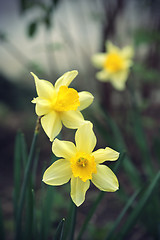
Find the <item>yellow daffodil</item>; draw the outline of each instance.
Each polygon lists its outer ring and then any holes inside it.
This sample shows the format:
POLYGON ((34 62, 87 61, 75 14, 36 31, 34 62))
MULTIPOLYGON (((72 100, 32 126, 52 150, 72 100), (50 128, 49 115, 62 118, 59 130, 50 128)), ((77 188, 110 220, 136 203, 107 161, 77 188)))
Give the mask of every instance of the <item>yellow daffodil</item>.
POLYGON ((43 180, 46 184, 55 186, 65 184, 71 179, 71 197, 74 203, 79 206, 83 203, 85 199, 85 195, 90 185, 90 179, 97 188, 103 191, 113 192, 118 190, 119 186, 117 178, 113 172, 106 165, 100 164, 106 161, 114 161, 118 159, 119 153, 115 151, 108 147, 94 151, 96 143, 96 137, 93 131, 91 122, 88 122, 78 128, 75 135, 75 139, 76 145, 69 141, 63 141, 55 139, 52 146, 52 150, 55 155, 61 159, 54 162, 44 173, 43 180))
POLYGON ((122 49, 119 48, 115 46, 109 41, 107 41, 106 44, 106 53, 101 53, 95 54, 92 58, 93 65, 98 68, 103 70, 99 71, 96 75, 96 78, 101 81, 104 82, 110 81, 113 86, 118 90, 124 90, 125 88, 125 84, 129 74, 129 69, 132 64, 132 60, 134 52, 132 47, 131 46, 127 46, 122 49))
POLYGON ((85 122, 83 116, 80 111, 86 108, 91 104, 93 100, 93 96, 91 93, 84 91, 79 93, 74 89, 68 87, 69 85, 77 75, 78 73, 76 70, 67 72, 60 77, 56 82, 54 86, 48 81, 39 79, 34 73, 31 73, 34 78, 38 97, 33 99, 32 102, 36 104, 35 110, 37 115, 41 117, 41 123, 44 130, 52 142, 57 135, 58 135, 62 128, 62 122, 67 128, 76 129, 85 122))

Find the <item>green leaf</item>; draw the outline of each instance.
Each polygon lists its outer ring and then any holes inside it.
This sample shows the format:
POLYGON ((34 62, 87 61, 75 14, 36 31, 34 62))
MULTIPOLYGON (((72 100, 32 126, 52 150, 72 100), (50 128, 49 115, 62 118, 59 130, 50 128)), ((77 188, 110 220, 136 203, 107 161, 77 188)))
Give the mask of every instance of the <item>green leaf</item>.
POLYGON ((38 149, 35 154, 35 155, 33 163, 32 177, 32 181, 34 187, 35 186, 36 178, 37 169, 38 163, 39 158, 40 150, 38 149))
POLYGON ((0 204, 0 234, 1 240, 5 240, 5 234, 4 227, 3 214, 2 214, 1 201, 0 204))
POLYGON ((22 132, 21 137, 21 148, 22 156, 23 166, 24 170, 27 162, 28 155, 27 148, 27 144, 26 143, 24 134, 22 132))
MULTIPOLYGON (((83 237, 82 236, 88 225, 88 224, 96 210, 99 204, 103 198, 105 194, 105 192, 100 192, 98 196, 91 207, 91 208, 88 213, 82 226, 78 235, 77 240, 79 240, 83 237)), ((120 168, 121 167, 125 157, 125 153, 121 154, 120 153, 120 157, 117 162, 116 166, 115 166, 113 171, 116 173, 120 168)))
POLYGON ((53 211, 53 205, 54 201, 53 200, 55 192, 55 188, 52 186, 47 186, 47 189, 45 197, 43 202, 41 215, 42 214, 41 216, 40 235, 39 239, 46 240, 44 239, 48 239, 48 236, 51 225, 51 218, 53 213, 52 209, 53 211))
POLYGON ((30 24, 28 27, 28 36, 31 37, 35 36, 37 29, 38 25, 38 21, 35 21, 31 23, 30 24))
POLYGON ((154 172, 151 155, 144 131, 142 124, 141 118, 138 110, 134 109, 132 112, 131 120, 132 118, 133 122, 132 121, 133 129, 133 134, 137 144, 137 146, 139 149, 141 153, 142 159, 143 168, 148 176, 152 178, 153 174, 154 176, 154 172))
POLYGON ((64 233, 62 239, 64 240, 68 239, 66 240, 70 240, 71 235, 73 235, 73 230, 75 226, 73 225, 74 223, 72 224, 72 228, 71 227, 71 222, 73 222, 73 218, 76 217, 76 208, 75 204, 71 201, 70 200, 70 205, 69 210, 67 214, 66 220, 64 228, 64 233))
POLYGON ((139 170, 135 167, 132 161, 127 153, 127 148, 124 140, 120 130, 115 122, 107 113, 103 111, 99 105, 96 109, 97 115, 102 119, 105 121, 106 125, 111 132, 110 135, 107 131, 104 125, 102 128, 102 124, 97 121, 97 120, 94 113, 92 113, 91 118, 94 122, 96 120, 97 129, 99 130, 99 126, 100 128, 100 133, 103 133, 103 137, 105 134, 106 141, 107 139, 109 144, 110 143, 110 139, 112 140, 111 145, 113 148, 120 152, 124 152, 125 150, 126 154, 125 160, 123 166, 123 167, 125 171, 133 185, 134 186, 137 188, 138 187, 141 185, 141 182, 139 170))
POLYGON ((159 72, 157 70, 150 68, 149 68, 143 64, 139 63, 135 63, 132 68, 133 73, 141 79, 142 83, 156 83, 154 82, 159 81, 159 72))
POLYGON ((158 185, 159 185, 160 181, 160 170, 155 176, 151 182, 149 186, 142 196, 133 210, 130 214, 123 226, 123 228, 121 228, 121 230, 118 235, 118 240, 124 240, 127 235, 133 227, 137 222, 137 221, 142 213, 143 210, 149 200, 153 195, 153 192, 158 185))
POLYGON ((31 239, 33 239, 33 235, 34 219, 34 204, 35 206, 34 201, 35 197, 34 196, 34 190, 30 187, 32 187, 31 180, 29 185, 28 183, 28 187, 26 197, 26 218, 25 225, 26 229, 25 236, 24 236, 26 240, 31 239))
POLYGON ((143 168, 144 168, 147 175, 151 178, 152 178, 155 172, 154 172, 151 155, 147 142, 144 130, 140 113, 138 106, 133 83, 130 83, 128 86, 132 103, 132 110, 130 114, 131 116, 131 120, 133 127, 133 135, 137 144, 137 146, 139 149, 141 153, 142 159, 143 168))
POLYGON ((22 217, 22 213, 25 200, 25 195, 29 178, 30 176, 32 164, 32 162, 34 158, 34 153, 38 136, 38 131, 35 130, 35 131, 32 142, 28 158, 27 163, 24 174, 24 178, 22 184, 22 188, 20 193, 19 204, 17 211, 16 224, 16 228, 15 239, 19 239, 21 238, 21 234, 22 230, 21 227, 22 217))
POLYGON ((3 42, 7 42, 7 37, 5 33, 4 32, 0 32, 0 41, 3 42))
POLYGON ((52 0, 53 3, 55 7, 57 6, 60 1, 61 0, 52 0))
POLYGON ((58 226, 53 240, 62 240, 63 234, 63 232, 65 219, 64 217, 60 222, 58 226))
POLYGON ((72 211, 71 218, 70 227, 69 240, 74 240, 74 236, 76 223, 77 209, 77 207, 72 201, 71 205, 72 203, 72 211))
POLYGON ((18 132, 16 136, 15 142, 14 153, 14 184, 13 198, 14 208, 14 213, 16 219, 17 208, 18 206, 19 194, 20 196, 21 179, 21 165, 22 167, 21 158, 21 132, 18 132))
POLYGON ((107 235, 106 240, 111 240, 111 239, 113 240, 114 238, 114 233, 116 229, 120 223, 122 219, 128 210, 133 204, 136 198, 140 191, 138 189, 130 198, 127 202, 123 209, 114 223, 110 231, 108 232, 107 230, 107 235))
POLYGON ((158 132, 159 136, 156 136, 153 143, 153 148, 159 162, 160 165, 160 139, 159 135, 160 137, 160 132, 158 132))
POLYGON ((135 31, 134 41, 136 46, 138 46, 142 44, 149 44, 157 42, 160 42, 160 34, 159 32, 155 30, 151 30, 147 28, 148 29, 139 29, 135 31))

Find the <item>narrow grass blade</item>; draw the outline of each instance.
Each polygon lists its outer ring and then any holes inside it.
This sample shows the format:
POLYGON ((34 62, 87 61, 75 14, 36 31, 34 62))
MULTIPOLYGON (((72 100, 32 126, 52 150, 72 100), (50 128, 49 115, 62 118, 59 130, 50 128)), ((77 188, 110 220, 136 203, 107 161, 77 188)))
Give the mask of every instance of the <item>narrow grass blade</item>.
POLYGON ((26 209, 26 218, 25 225, 26 229, 25 236, 24 236, 26 240, 31 239, 33 239, 33 229, 34 213, 34 191, 31 187, 32 183, 28 184, 29 186, 27 190, 27 194, 26 209))
POLYGON ((153 144, 153 148, 156 155, 158 161, 157 161, 159 164, 160 166, 160 146, 159 148, 160 144, 160 139, 159 135, 160 137, 160 132, 158 132, 158 136, 156 137, 155 138, 153 144))
POLYGON ((35 131, 32 142, 30 152, 28 158, 27 163, 24 174, 24 179, 22 185, 22 187, 20 195, 19 205, 17 213, 16 224, 16 230, 15 239, 17 240, 21 238, 21 224, 22 212, 24 204, 26 188, 27 188, 28 180, 30 175, 32 163, 35 149, 38 136, 38 132, 36 131, 35 131))
POLYGON ((64 217, 60 222, 58 226, 53 240, 62 240, 63 234, 63 232, 65 219, 64 217))
POLYGON ((71 218, 70 229, 69 240, 74 240, 74 236, 76 223, 77 210, 77 206, 72 202, 73 207, 72 208, 72 213, 71 218))
POLYGON ((100 192, 98 196, 94 202, 88 214, 87 215, 87 216, 84 222, 78 235, 77 240, 80 240, 82 238, 83 234, 85 231, 88 225, 88 224, 97 208, 99 204, 103 198, 105 194, 105 192, 100 192))
POLYGON ((145 227, 145 230, 146 228, 148 234, 154 239, 160 239, 159 231, 160 223, 160 210, 159 206, 160 200, 160 189, 157 188, 157 191, 154 192, 154 195, 153 195, 151 200, 149 201, 148 202, 145 208, 145 212, 144 210, 141 217, 141 221, 145 227), (148 217, 149 216, 151 217, 148 217))
POLYGON ((152 163, 151 154, 148 146, 147 141, 145 134, 141 116, 139 108, 137 103, 137 99, 135 95, 135 87, 133 81, 129 81, 128 89, 130 94, 130 96, 132 103, 131 119, 133 120, 132 125, 133 123, 133 134, 140 151, 143 157, 143 167, 150 178, 151 180, 155 173, 152 163))
MULTIPOLYGON (((94 112, 93 114, 92 112, 90 118, 92 118, 92 120, 97 128, 97 130, 102 134, 100 135, 105 138, 108 144, 115 149, 120 152, 124 152, 125 151, 127 153, 127 149, 126 145, 120 130, 115 122, 107 113, 103 111, 99 105, 96 111, 98 116, 106 121, 106 126, 102 126, 102 125, 95 116, 94 112), (109 132, 106 128, 107 125, 109 130, 109 132)), ((126 154, 125 162, 123 166, 125 171, 127 174, 130 180, 135 188, 139 187, 141 184, 140 174, 138 170, 134 165, 128 154, 127 154, 126 154)))
POLYGON ((145 171, 150 178, 151 179, 155 173, 152 163, 151 155, 149 149, 146 138, 142 124, 142 122, 140 114, 138 110, 137 109, 133 109, 131 116, 131 119, 134 119, 133 124, 133 132, 135 140, 140 151, 142 156, 143 156, 143 167, 145 170, 145 171))
MULTIPOLYGON (((77 240, 80 240, 81 239, 83 234, 86 229, 86 228, 88 225, 88 224, 97 208, 99 204, 103 198, 105 194, 105 192, 100 192, 98 196, 94 202, 84 222, 82 226, 78 235, 77 240)), ((120 168, 121 167, 125 157, 125 153, 121 154, 119 159, 118 160, 117 164, 114 169, 113 171, 116 173, 120 168)))
POLYGON ((127 235, 132 228, 136 223, 145 206, 147 202, 152 196, 152 194, 154 190, 160 182, 160 170, 153 179, 146 191, 145 191, 143 195, 137 204, 137 205, 133 211, 131 213, 124 225, 121 231, 118 235, 118 239, 120 240, 124 240, 127 235))
POLYGON ((21 146, 22 158, 23 166, 24 170, 27 163, 28 154, 27 150, 27 146, 24 135, 22 132, 21 137, 21 146))
MULTIPOLYGON (((115 122, 107 113, 102 110, 101 109, 102 113, 101 113, 106 120, 110 127, 112 131, 114 139, 115 139, 115 143, 119 149, 117 150, 122 151, 126 151, 127 153, 127 147, 124 140, 120 130, 115 122)), ((139 172, 137 168, 134 165, 128 155, 127 156, 127 157, 123 167, 124 167, 125 170, 132 183, 135 187, 139 187, 141 185, 141 181, 139 172)))
POLYGON ((35 154, 33 165, 32 175, 32 179, 33 187, 35 187, 36 177, 36 175, 38 163, 39 158, 40 150, 38 149, 35 154))
POLYGON ((136 199, 137 195, 139 194, 140 190, 137 190, 130 198, 126 204, 123 209, 114 223, 114 224, 110 231, 108 232, 107 233, 107 237, 104 239, 109 240, 114 239, 114 233, 117 227, 128 210, 133 204, 135 199, 136 199))
POLYGON ((4 225, 3 212, 2 214, 1 201, 0 204, 0 238, 1 240, 5 240, 5 236, 4 225))
POLYGON ((41 212, 42 210, 41 220, 40 235, 39 239, 44 240, 48 239, 48 236, 51 224, 51 217, 53 213, 52 211, 53 207, 53 205, 54 201, 53 201, 55 190, 54 192, 54 187, 52 186, 47 186, 47 189, 45 197, 43 203, 42 208, 41 212))
POLYGON ((16 136, 15 142, 14 155, 14 188, 13 195, 14 211, 14 215, 16 220, 16 215, 17 211, 19 196, 20 192, 21 176, 21 164, 22 166, 21 161, 21 134, 19 131, 16 136))
POLYGON ((70 203, 69 211, 68 211, 65 223, 64 229, 64 233, 62 239, 63 240, 64 240, 68 239, 70 232, 70 225, 72 217, 73 205, 72 200, 70 203))

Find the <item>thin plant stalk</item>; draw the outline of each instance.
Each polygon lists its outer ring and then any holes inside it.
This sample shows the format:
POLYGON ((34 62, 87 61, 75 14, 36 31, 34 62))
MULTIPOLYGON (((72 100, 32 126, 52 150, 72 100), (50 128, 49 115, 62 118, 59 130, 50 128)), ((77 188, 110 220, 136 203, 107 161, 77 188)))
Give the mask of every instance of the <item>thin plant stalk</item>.
MULTIPOLYGON (((84 222, 77 238, 77 240, 80 240, 81 239, 83 234, 86 229, 86 228, 88 225, 88 224, 97 208, 99 204, 105 195, 105 192, 100 192, 98 196, 94 202, 84 222)), ((123 154, 119 156, 121 156, 119 160, 117 161, 119 161, 115 167, 114 170, 114 172, 118 172, 116 171, 119 170, 120 165, 122 165, 122 163, 125 157, 125 153, 121 153, 123 154)))
POLYGON ((40 118, 38 118, 36 125, 32 142, 28 158, 24 174, 24 179, 22 185, 21 193, 20 194, 19 207, 17 211, 16 221, 16 225, 15 240, 17 240, 21 239, 21 224, 22 214, 24 203, 25 195, 27 187, 27 185, 29 177, 31 170, 32 163, 34 154, 35 148, 37 141, 40 125, 40 118))
POLYGON ((63 234, 63 232, 65 219, 64 217, 60 222, 57 228, 55 235, 54 240, 62 240, 63 234))
POLYGON ((130 198, 119 215, 110 231, 107 235, 106 240, 109 240, 113 239, 113 236, 116 229, 119 224, 124 216, 128 210, 132 205, 134 202, 134 201, 139 193, 140 191, 141 190, 137 190, 130 198))
POLYGON ((76 223, 77 210, 77 206, 73 203, 72 212, 71 220, 71 224, 70 233, 69 240, 74 240, 74 236, 76 223))

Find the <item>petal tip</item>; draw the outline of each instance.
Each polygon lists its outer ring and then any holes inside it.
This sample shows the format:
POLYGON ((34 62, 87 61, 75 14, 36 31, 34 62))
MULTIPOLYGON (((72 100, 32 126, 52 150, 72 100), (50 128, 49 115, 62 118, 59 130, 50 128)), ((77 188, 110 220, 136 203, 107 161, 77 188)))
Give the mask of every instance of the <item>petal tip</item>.
POLYGON ((78 70, 73 70, 70 72, 74 72, 77 76, 78 73, 78 70))
POLYGON ((36 103, 36 98, 32 98, 34 99, 30 102, 32 103, 36 103))
POLYGON ((29 73, 34 77, 35 77, 35 74, 32 72, 29 73))

